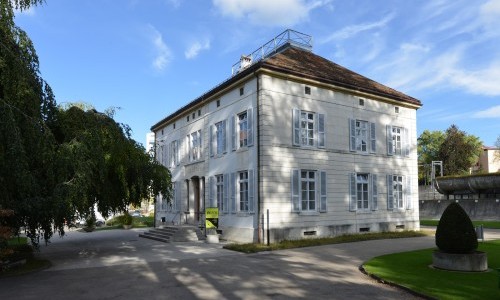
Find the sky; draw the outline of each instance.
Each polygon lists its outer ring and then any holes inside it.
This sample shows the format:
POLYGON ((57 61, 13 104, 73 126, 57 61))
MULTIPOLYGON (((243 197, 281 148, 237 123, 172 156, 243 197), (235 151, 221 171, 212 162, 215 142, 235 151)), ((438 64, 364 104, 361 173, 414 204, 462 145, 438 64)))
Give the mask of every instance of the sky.
POLYGON ((143 144, 152 125, 230 77, 232 66, 242 54, 249 54, 288 28, 313 36, 313 53, 418 99, 424 104, 417 112, 418 136, 425 130, 445 130, 454 123, 466 133, 478 136, 486 146, 493 146, 500 135, 500 0, 387 0, 383 1, 363 0, 82 0, 46 0, 45 4, 16 14, 16 24, 28 33, 34 43, 40 62, 41 75, 53 89, 58 103, 87 102, 100 111, 113 107, 117 109, 115 119, 130 126, 135 140, 143 144))

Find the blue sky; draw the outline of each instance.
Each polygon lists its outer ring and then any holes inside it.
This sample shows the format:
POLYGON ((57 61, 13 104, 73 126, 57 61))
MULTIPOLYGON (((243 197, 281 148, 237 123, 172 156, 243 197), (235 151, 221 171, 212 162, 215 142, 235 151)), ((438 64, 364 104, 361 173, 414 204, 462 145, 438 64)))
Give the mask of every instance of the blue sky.
POLYGON ((134 139, 145 144, 145 135, 153 124, 229 77, 232 65, 239 60, 240 55, 249 53, 288 28, 313 36, 313 52, 361 74, 421 100, 424 105, 417 113, 418 135, 424 130, 444 130, 453 124, 470 134, 477 135, 487 145, 492 146, 500 134, 500 0, 467 1, 459 0, 388 0, 384 1, 362 0, 344 1, 338 0, 125 0, 47 0, 46 4, 16 14, 16 23, 32 37, 39 56, 42 75, 53 88, 58 103, 84 101, 102 111, 110 107, 119 107, 115 119, 131 126, 134 139))

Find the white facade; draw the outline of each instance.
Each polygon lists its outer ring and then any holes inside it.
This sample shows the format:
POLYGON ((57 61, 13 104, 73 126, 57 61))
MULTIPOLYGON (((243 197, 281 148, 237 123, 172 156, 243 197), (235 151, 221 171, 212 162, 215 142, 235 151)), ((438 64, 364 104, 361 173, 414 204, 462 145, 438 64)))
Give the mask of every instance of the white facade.
POLYGON ((241 242, 266 241, 268 228, 271 241, 326 236, 369 231, 389 231, 419 228, 416 138, 416 104, 365 92, 289 74, 284 75, 257 65, 254 69, 235 77, 153 126, 157 145, 157 160, 170 168, 175 191, 171 203, 158 198, 156 217, 158 226, 162 220, 171 224, 203 224, 204 207, 219 207, 219 229, 224 239, 241 242), (269 211, 269 229, 267 225, 267 211, 269 211))

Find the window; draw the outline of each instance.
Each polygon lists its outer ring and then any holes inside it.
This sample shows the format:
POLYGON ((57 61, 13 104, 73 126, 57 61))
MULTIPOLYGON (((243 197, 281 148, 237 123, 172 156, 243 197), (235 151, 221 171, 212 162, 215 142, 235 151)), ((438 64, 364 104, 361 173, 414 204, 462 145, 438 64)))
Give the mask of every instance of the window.
POLYGON ((361 211, 378 210, 377 176, 375 174, 363 173, 350 173, 350 211, 361 211))
POLYGON ((306 95, 310 95, 311 93, 311 88, 309 86, 305 86, 304 92, 306 95))
POLYGON ((247 146, 248 142, 247 136, 248 137, 247 133, 248 127, 247 114, 248 113, 244 112, 238 115, 238 122, 239 142, 239 147, 243 147, 247 146))
POLYGON ((221 154, 225 152, 225 121, 222 121, 215 124, 216 130, 216 142, 217 146, 216 147, 216 154, 220 155, 221 154))
POLYGON ((201 116, 201 110, 198 110, 198 116, 201 116))
POLYGON ((244 87, 241 87, 239 90, 240 97, 241 96, 245 95, 244 94, 244 87))
POLYGON ((250 108, 245 111, 238 114, 234 117, 230 119, 231 123, 230 125, 231 129, 231 145, 233 152, 238 148, 253 146, 253 110, 254 109, 250 108))
POLYGON ((248 188, 248 173, 249 172, 245 171, 243 172, 239 172, 239 178, 238 182, 239 188, 239 210, 242 211, 248 211, 249 209, 248 188))
POLYGON ((411 192, 411 179, 409 176, 405 176, 396 174, 387 175, 387 191, 388 197, 387 201, 389 210, 395 209, 399 210, 404 209, 412 209, 411 192))
POLYGON ((178 141, 176 140, 174 141, 172 141, 170 145, 170 167, 174 167, 179 164, 179 152, 178 141))
POLYGON ((314 112, 302 111, 294 108, 292 116, 293 122, 293 145, 298 146, 302 146, 311 147, 316 146, 320 148, 325 147, 325 114, 318 114, 314 112))
POLYGON ((216 106, 219 107, 220 107, 220 100, 217 100, 216 102, 216 106))
POLYGON ((188 114, 187 118, 187 122, 189 122, 190 116, 188 114))
POLYGON ((225 120, 218 122, 213 125, 210 126, 210 156, 219 156, 225 153, 226 153, 226 120, 225 120))
POLYGON ((395 108, 394 106, 395 113, 398 114, 399 114, 400 110, 400 108, 396 106, 395 108))
POLYGON ((357 205, 357 209, 360 210, 367 210, 369 209, 368 186, 368 174, 357 174, 356 179, 356 189, 357 205))
POLYGON ((199 131, 194 132, 187 136, 188 143, 189 155, 190 161, 196 161, 201 159, 202 157, 202 152, 201 154, 202 149, 201 132, 201 130, 197 130, 199 131))
POLYGON ((193 111, 192 116, 193 121, 194 120, 196 115, 193 111))
POLYGON ((316 202, 316 180, 315 175, 316 175, 315 171, 306 171, 302 170, 301 173, 301 211, 314 211, 316 202))
POLYGON ((292 172, 292 181, 291 185, 292 195, 292 211, 299 212, 314 212, 318 211, 322 212, 326 212, 327 190, 326 171, 306 170, 293 169, 292 172))
POLYGON ((388 155, 405 156, 409 156, 409 140, 408 129, 403 127, 394 126, 388 125, 387 128, 387 143, 388 155))
POLYGON ((177 128, 176 127, 176 125, 177 124, 173 123, 173 129, 177 128))
POLYGON ((172 182, 172 187, 171 196, 168 202, 169 202, 166 206, 166 210, 171 211, 179 211, 180 209, 180 182, 172 182))
POLYGON ((364 106, 365 104, 365 99, 361 98, 359 98, 359 106, 364 106))
POLYGON ((375 154, 376 150, 376 139, 375 124, 370 122, 361 120, 349 119, 350 141, 350 151, 366 153, 370 152, 375 154))

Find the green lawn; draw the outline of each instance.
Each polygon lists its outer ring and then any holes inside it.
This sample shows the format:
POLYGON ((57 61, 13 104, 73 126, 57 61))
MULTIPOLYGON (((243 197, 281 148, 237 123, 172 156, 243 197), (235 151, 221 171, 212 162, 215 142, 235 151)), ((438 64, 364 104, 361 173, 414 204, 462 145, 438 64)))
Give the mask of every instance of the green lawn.
MULTIPOLYGON (((500 221, 472 221, 474 226, 484 225, 482 226, 485 228, 496 229, 500 229, 500 221)), ((439 220, 420 220, 420 225, 427 226, 437 226, 439 220)))
POLYGON ((429 249, 381 256, 373 259, 364 264, 364 268, 368 274, 373 274, 386 281, 398 284, 423 294, 440 299, 500 299, 499 274, 496 270, 500 268, 500 239, 495 241, 483 242, 479 244, 479 250, 487 252, 489 271, 485 272, 470 273, 466 272, 456 272, 440 270, 429 267, 432 263, 432 253, 435 249, 429 249))

